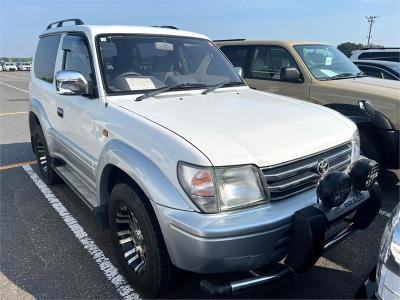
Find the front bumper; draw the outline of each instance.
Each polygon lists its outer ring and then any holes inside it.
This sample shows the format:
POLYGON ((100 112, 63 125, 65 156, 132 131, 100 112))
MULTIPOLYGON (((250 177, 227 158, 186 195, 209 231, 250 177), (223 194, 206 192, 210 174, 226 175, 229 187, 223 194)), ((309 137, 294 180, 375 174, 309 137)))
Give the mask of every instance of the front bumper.
POLYGON ((323 240, 316 241, 316 236, 308 237, 308 246, 304 242, 304 236, 296 235, 295 220, 294 212, 312 208, 313 212, 327 219, 327 228, 336 223, 357 210, 355 217, 357 223, 350 229, 366 228, 378 212, 380 205, 379 185, 375 185, 373 191, 367 192, 352 192, 348 198, 340 207, 329 209, 322 203, 317 203, 314 189, 282 201, 273 202, 269 205, 238 212, 214 215, 201 214, 195 212, 179 211, 169 208, 159 206, 155 207, 169 254, 174 265, 182 269, 205 274, 254 270, 268 264, 276 263, 289 254, 291 268, 302 271, 314 263, 322 253, 325 246, 333 246, 336 242, 337 233, 325 240, 325 229, 323 233, 323 240), (304 257, 290 253, 297 253, 304 252, 304 257), (318 243, 318 252, 313 247, 318 243), (315 254, 310 255, 310 251, 315 254))

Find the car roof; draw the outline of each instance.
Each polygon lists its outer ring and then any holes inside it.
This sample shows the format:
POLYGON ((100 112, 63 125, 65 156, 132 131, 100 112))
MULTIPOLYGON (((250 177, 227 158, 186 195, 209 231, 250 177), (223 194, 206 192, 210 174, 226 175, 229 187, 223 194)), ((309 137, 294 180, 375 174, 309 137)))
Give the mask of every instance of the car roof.
POLYGON ((242 39, 244 40, 217 40, 215 41, 217 45, 255 45, 253 44, 262 45, 283 45, 287 46, 302 45, 330 45, 324 43, 312 41, 300 40, 262 40, 258 39, 250 40, 245 39, 247 40, 242 39))
POLYGON ((210 40, 209 38, 204 35, 199 34, 187 31, 175 29, 154 27, 148 26, 136 26, 114 25, 70 25, 68 26, 56 27, 45 30, 41 35, 43 35, 60 32, 70 32, 77 31, 85 33, 89 37, 93 38, 98 35, 105 34, 138 34, 161 35, 180 36, 185 37, 189 37, 200 38, 210 40))
POLYGON ((390 67, 391 66, 399 66, 400 64, 399 62, 388 61, 378 60, 365 60, 359 59, 361 60, 352 60, 353 63, 361 63, 378 65, 382 65, 390 67))

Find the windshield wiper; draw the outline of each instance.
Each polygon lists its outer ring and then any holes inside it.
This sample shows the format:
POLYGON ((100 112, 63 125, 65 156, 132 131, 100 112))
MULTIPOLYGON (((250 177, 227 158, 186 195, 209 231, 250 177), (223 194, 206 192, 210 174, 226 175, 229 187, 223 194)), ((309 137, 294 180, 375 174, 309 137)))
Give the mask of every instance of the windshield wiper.
POLYGON ((344 79, 349 78, 353 78, 356 76, 352 73, 342 73, 335 75, 327 79, 330 80, 344 79))
POLYGON ((190 88, 203 87, 207 87, 207 85, 198 83, 192 83, 186 82, 188 83, 182 83, 170 86, 168 86, 156 89, 143 94, 135 99, 135 101, 141 101, 147 98, 149 98, 161 93, 176 89, 183 88, 190 88))
POLYGON ((219 88, 223 87, 232 86, 243 85, 243 82, 239 81, 228 81, 224 82, 213 85, 208 86, 207 89, 202 92, 202 94, 207 94, 219 88))

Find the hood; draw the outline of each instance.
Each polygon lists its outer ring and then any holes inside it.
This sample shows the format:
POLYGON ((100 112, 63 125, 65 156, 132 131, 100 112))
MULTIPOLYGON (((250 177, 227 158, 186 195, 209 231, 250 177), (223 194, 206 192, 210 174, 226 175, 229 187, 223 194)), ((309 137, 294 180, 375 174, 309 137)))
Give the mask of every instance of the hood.
POLYGON ((354 78, 346 79, 325 81, 330 85, 340 87, 341 89, 358 91, 362 93, 365 93, 377 95, 382 95, 386 97, 392 97, 395 99, 399 99, 400 85, 400 81, 383 79, 371 77, 361 77, 359 78, 354 78))
POLYGON ((174 95, 168 94, 155 98, 149 98, 139 102, 133 101, 132 97, 123 96, 114 103, 132 112, 148 119, 176 133, 192 144, 205 154, 214 166, 246 164, 255 164, 260 167, 274 165, 318 152, 338 145, 350 140, 356 127, 350 120, 329 109, 319 106, 273 94, 255 91, 246 87, 235 89, 221 89, 203 96, 199 92, 188 94, 174 95))

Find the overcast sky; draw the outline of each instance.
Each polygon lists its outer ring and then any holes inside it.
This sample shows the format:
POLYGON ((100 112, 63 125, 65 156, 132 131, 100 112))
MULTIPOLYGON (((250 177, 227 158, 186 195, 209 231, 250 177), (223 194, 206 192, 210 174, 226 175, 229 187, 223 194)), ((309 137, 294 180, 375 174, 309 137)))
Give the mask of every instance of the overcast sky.
POLYGON ((38 36, 50 22, 65 18, 80 18, 87 24, 155 25, 173 25, 186 30, 202 33, 214 39, 233 38, 287 39, 300 39, 320 41, 335 45, 346 41, 366 43, 366 37, 368 33, 368 24, 364 16, 380 15, 373 28, 372 43, 388 46, 400 46, 400 0, 238 0, 182 0, 100 1, 76 0, 54 1, 38 1, 0 0, 0 56, 33 56, 38 36))

